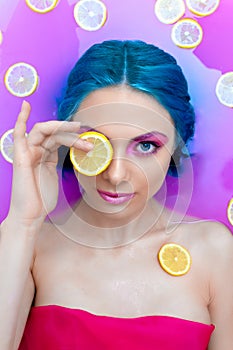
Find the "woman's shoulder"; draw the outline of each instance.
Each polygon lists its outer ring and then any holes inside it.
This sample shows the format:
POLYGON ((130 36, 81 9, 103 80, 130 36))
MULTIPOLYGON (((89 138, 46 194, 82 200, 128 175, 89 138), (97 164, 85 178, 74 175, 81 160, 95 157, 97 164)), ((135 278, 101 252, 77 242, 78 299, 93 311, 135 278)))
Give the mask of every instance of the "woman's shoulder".
POLYGON ((186 216, 180 223, 180 228, 184 236, 187 236, 188 239, 193 246, 197 246, 206 254, 208 254, 208 257, 213 257, 213 259, 219 257, 220 253, 225 253, 221 255, 228 255, 233 254, 233 235, 229 228, 224 224, 218 221, 201 219, 194 217, 190 217, 186 216))

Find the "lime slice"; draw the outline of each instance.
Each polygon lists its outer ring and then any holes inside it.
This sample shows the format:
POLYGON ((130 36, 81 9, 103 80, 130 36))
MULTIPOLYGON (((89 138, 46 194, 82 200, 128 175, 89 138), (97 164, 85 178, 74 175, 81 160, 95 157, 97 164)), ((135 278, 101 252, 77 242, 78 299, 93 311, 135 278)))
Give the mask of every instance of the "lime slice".
POLYGON ((107 16, 107 11, 106 7, 104 3, 98 0, 81 0, 76 3, 76 4, 74 8, 74 17, 77 24, 83 29, 89 31, 95 31, 101 28, 104 24, 106 20, 107 16))
POLYGON ((154 11, 159 21, 166 24, 173 24, 183 16, 185 12, 185 5, 183 0, 157 0, 155 4, 154 11))
POLYGON ((182 48, 192 48, 196 47, 201 43, 203 36, 203 32, 202 28, 198 22, 192 19, 188 18, 185 18, 180 20, 175 24, 173 25, 171 33, 171 37, 173 42, 178 46, 182 48))
POLYGON ((232 197, 228 204, 227 209, 227 216, 229 221, 232 226, 233 226, 233 199, 232 197))
POLYGON ((189 253, 185 248, 180 245, 173 243, 167 243, 169 244, 164 244, 160 249, 158 255, 158 259, 160 264, 164 271, 165 271, 169 274, 175 276, 180 276, 185 274, 190 270, 191 264, 191 257, 189 253))
POLYGON ((36 69, 32 66, 28 64, 23 62, 19 62, 9 67, 5 75, 4 81, 5 85, 9 92, 15 96, 22 97, 28 96, 35 92, 36 89, 38 85, 38 77, 36 69))
POLYGON ((186 3, 189 10, 193 13, 200 16, 206 16, 210 15, 215 12, 219 5, 220 1, 221 0, 186 0, 186 3))
POLYGON ((45 13, 49 12, 55 8, 58 2, 58 0, 26 0, 26 4, 27 4, 29 8, 35 12, 40 13, 45 13))
POLYGON ((70 152, 70 158, 73 165, 76 170, 81 173, 88 176, 95 176, 99 174, 105 170, 109 165, 112 159, 113 155, 113 151, 112 146, 110 142, 103 134, 96 132, 86 132, 79 135, 79 139, 80 138, 89 142, 93 143, 94 147, 91 151, 85 152, 76 148, 71 147, 70 152))
POLYGON ((14 129, 9 129, 3 134, 0 140, 0 150, 2 155, 5 160, 11 163, 13 163, 13 135, 14 129))
POLYGON ((220 102, 221 103, 226 106, 232 108, 233 106, 233 70, 232 72, 228 72, 222 75, 221 76, 217 82, 216 87, 216 94, 220 102))

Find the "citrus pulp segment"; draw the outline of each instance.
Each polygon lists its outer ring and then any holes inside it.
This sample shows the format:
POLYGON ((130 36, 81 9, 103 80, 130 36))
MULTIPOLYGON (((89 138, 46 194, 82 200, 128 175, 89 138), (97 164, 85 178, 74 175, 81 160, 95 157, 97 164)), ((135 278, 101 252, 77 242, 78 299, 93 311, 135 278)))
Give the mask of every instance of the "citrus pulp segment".
POLYGON ((102 1, 98 0, 81 0, 76 3, 76 4, 74 8, 74 17, 77 24, 83 29, 89 31, 95 31, 101 28, 104 24, 106 20, 107 16, 107 9, 105 5, 102 1))
POLYGON ((218 80, 216 86, 216 94, 220 102, 221 103, 226 106, 228 107, 232 107, 233 109, 233 70, 232 72, 228 72, 222 75, 221 76, 218 80))
POLYGON ((196 47, 201 43, 203 36, 203 32, 202 28, 198 22, 192 19, 188 18, 184 18, 175 23, 172 28, 171 35, 172 41, 178 46, 182 48, 192 48, 196 47))
POLYGON ((1 136, 0 141, 0 150, 2 155, 5 160, 11 163, 13 163, 13 135, 14 129, 9 129, 1 136))
POLYGON ((227 216, 229 221, 232 226, 233 226, 233 197, 229 202, 227 208, 227 216))
POLYGON ((199 16, 207 16, 215 12, 219 5, 220 1, 221 0, 186 0, 186 3, 189 10, 193 13, 199 16))
POLYGON ((162 23, 169 24, 173 24, 183 16, 185 12, 185 5, 183 0, 157 0, 155 4, 154 10, 157 17, 162 23))
POLYGON ((56 6, 58 2, 58 0, 26 0, 26 4, 27 4, 29 8, 35 12, 40 13, 46 13, 54 9, 56 6))
POLYGON ((113 155, 113 151, 112 146, 109 140, 103 134, 96 132, 89 131, 91 132, 86 132, 79 135, 79 138, 91 142, 94 146, 92 150, 88 152, 83 151, 74 147, 71 147, 70 152, 70 158, 73 165, 76 170, 82 174, 89 176, 95 176, 99 174, 105 170, 109 165, 112 159, 113 155))
POLYGON ((15 96, 21 97, 25 97, 30 95, 35 92, 36 89, 38 85, 38 75, 36 69, 32 66, 28 64, 23 62, 19 62, 9 67, 5 75, 4 79, 5 85, 9 92, 15 96))
POLYGON ((190 270, 191 264, 191 257, 189 253, 185 248, 180 245, 173 243, 167 243, 162 246, 159 251, 158 255, 158 259, 160 264, 164 271, 165 271, 169 274, 175 276, 180 276, 185 274, 190 270))

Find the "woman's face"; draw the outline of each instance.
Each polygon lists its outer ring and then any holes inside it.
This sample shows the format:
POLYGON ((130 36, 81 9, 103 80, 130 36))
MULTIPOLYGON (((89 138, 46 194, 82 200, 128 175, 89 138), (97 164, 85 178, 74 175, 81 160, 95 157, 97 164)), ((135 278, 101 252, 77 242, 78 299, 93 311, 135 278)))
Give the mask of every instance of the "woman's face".
POLYGON ((87 96, 80 106, 79 110, 72 119, 81 122, 81 131, 95 130, 107 136, 113 147, 114 155, 112 161, 107 169, 95 177, 88 177, 75 172, 79 182, 84 192, 83 197, 89 206, 103 213, 113 213, 119 215, 134 215, 141 212, 154 194, 158 192, 166 176, 175 142, 175 129, 170 115, 154 98, 123 85, 123 86, 108 87, 95 91, 87 96))

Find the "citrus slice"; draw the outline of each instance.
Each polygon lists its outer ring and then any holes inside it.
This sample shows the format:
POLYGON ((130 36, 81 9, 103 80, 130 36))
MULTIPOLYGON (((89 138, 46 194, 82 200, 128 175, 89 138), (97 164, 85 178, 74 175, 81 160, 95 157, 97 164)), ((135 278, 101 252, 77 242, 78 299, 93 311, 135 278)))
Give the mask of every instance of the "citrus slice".
POLYGON ((0 140, 0 150, 2 155, 5 160, 11 163, 13 163, 13 133, 14 129, 9 129, 9 130, 5 132, 2 136, 0 140))
POLYGON ((1 44, 2 43, 3 39, 2 31, 0 29, 0 46, 1 44))
POLYGON ((155 4, 154 11, 159 21, 166 24, 173 24, 183 16, 185 12, 185 5, 183 0, 157 0, 155 4))
POLYGON ((58 2, 58 0, 26 0, 26 4, 27 4, 29 8, 35 12, 40 13, 46 13, 54 9, 56 6, 58 2))
POLYGON ((207 16, 215 12, 215 11, 219 5, 220 1, 221 0, 186 0, 186 3, 189 10, 193 13, 200 16, 207 16))
POLYGON ((232 226, 233 226, 233 197, 229 202, 227 208, 227 216, 229 221, 232 226))
POLYGON ((28 96, 35 92, 36 89, 38 85, 38 77, 36 69, 32 66, 28 64, 23 62, 19 62, 9 67, 5 75, 4 81, 5 85, 9 92, 15 96, 22 97, 28 96))
POLYGON ((192 48, 196 47, 201 43, 203 36, 203 32, 202 28, 198 22, 192 19, 188 18, 184 18, 175 23, 172 28, 171 35, 172 41, 178 46, 182 48, 192 48))
POLYGON ((169 244, 164 244, 160 249, 158 255, 158 259, 161 266, 168 274, 175 276, 180 276, 186 274, 189 270, 191 266, 191 257, 189 253, 185 248, 180 245, 173 243, 167 243, 169 244))
POLYGON ((232 72, 228 72, 222 75, 221 76, 218 80, 216 86, 216 94, 220 102, 221 103, 226 106, 231 107, 233 107, 233 70, 232 72))
POLYGON ((98 0, 79 0, 81 1, 77 2, 74 8, 74 17, 77 24, 83 29, 89 31, 95 31, 101 28, 104 24, 106 20, 107 16, 107 11, 106 7, 104 3, 98 0))
POLYGON ((89 142, 93 143, 94 146, 92 150, 88 152, 83 151, 73 147, 71 147, 70 152, 70 158, 73 165, 76 170, 81 173, 88 176, 95 176, 99 174, 105 170, 109 165, 112 159, 113 155, 113 151, 112 146, 110 142, 103 134, 97 132, 91 131, 89 132, 85 132, 79 135, 79 139, 80 138, 89 142))

